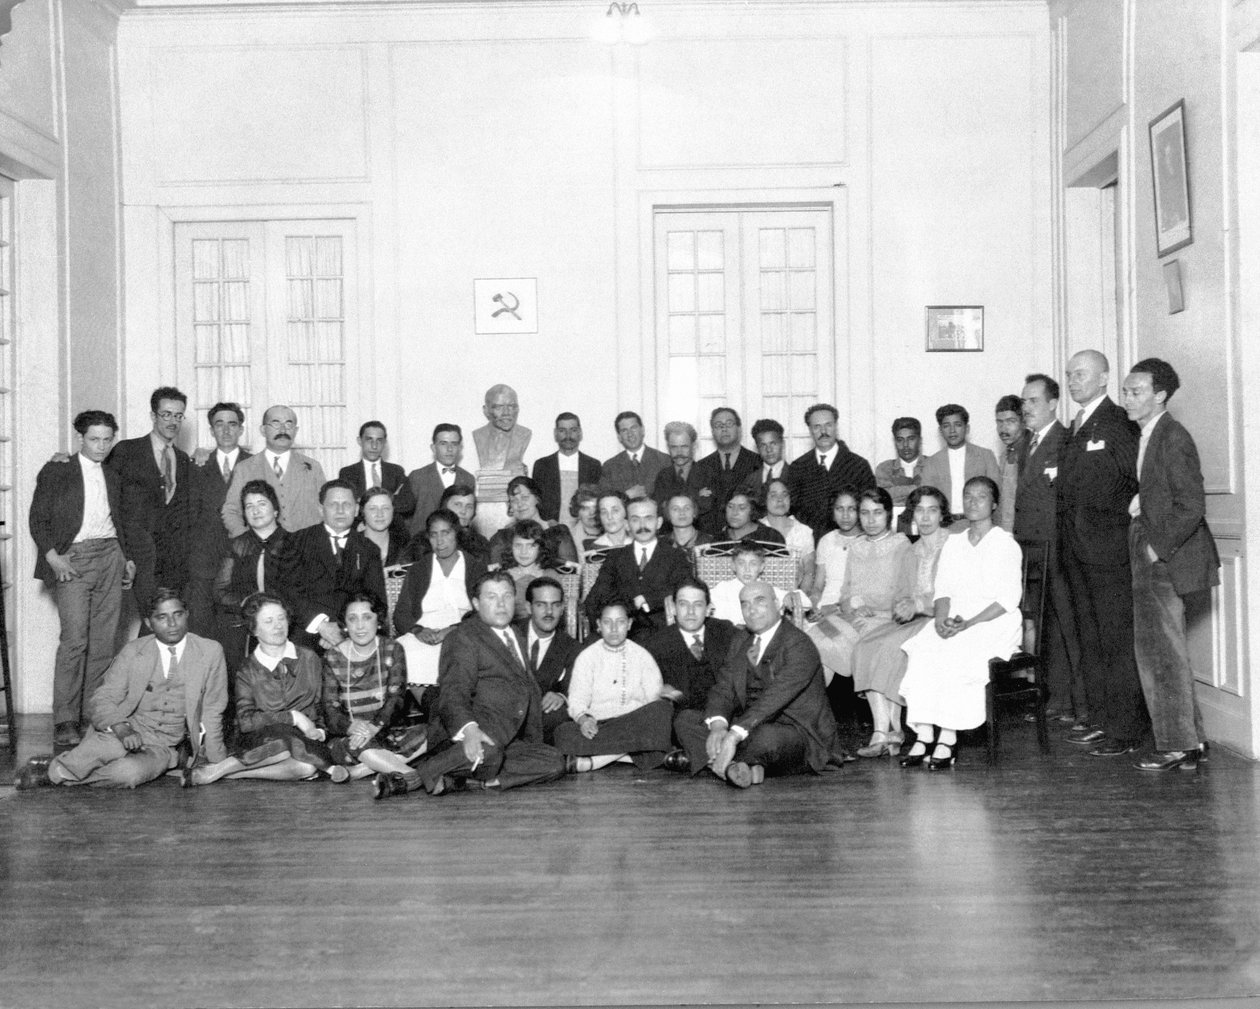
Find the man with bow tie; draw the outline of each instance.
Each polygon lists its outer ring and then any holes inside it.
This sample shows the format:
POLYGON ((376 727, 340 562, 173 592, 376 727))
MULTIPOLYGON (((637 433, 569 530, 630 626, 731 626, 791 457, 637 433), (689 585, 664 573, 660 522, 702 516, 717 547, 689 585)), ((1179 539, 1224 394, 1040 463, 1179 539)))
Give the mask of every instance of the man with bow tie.
POLYGON ((474 488, 475 480, 473 474, 458 465, 462 450, 462 430, 459 425, 443 422, 434 427, 431 445, 434 462, 411 471, 407 478, 415 503, 408 527, 413 536, 424 533, 429 515, 439 507, 444 492, 456 484, 474 488))
POLYGON ((323 521, 296 532, 279 561, 281 590, 294 609, 296 628, 304 628, 305 636, 296 633, 294 641, 312 648, 329 647, 339 643, 344 636, 336 620, 346 600, 355 592, 368 591, 384 601, 386 594, 380 549, 354 528, 359 506, 353 490, 344 480, 327 481, 318 492, 323 521))
POLYGON ((818 651, 807 635, 782 618, 773 587, 764 582, 754 582, 741 590, 741 606, 748 632, 736 634, 702 711, 686 709, 675 718, 674 729, 687 755, 692 775, 708 767, 713 774, 742 789, 761 782, 765 777, 821 771, 844 764, 837 726, 824 688, 822 666, 818 651))

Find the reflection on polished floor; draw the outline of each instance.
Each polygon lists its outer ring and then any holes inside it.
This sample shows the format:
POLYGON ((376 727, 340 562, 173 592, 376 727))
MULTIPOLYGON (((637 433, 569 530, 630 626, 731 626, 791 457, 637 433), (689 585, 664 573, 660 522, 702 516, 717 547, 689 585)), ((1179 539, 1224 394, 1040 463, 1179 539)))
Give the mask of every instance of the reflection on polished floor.
MULTIPOLYGON (((953 771, 904 770, 886 760, 861 762, 827 777, 771 781, 742 793, 717 782, 622 766, 512 793, 408 798, 373 804, 366 785, 231 783, 182 792, 171 778, 128 794, 64 789, 18 794, 0 787, 3 1003, 11 1005, 260 1005, 593 1004, 1029 1000, 1235 996, 1260 992, 1260 766, 1221 750, 1199 771, 1149 774, 1057 744, 1051 759, 1039 758, 1030 732, 1011 726, 1008 760, 989 771, 979 748, 966 748, 953 771)), ((30 718, 27 734, 37 746, 45 729, 30 718)))

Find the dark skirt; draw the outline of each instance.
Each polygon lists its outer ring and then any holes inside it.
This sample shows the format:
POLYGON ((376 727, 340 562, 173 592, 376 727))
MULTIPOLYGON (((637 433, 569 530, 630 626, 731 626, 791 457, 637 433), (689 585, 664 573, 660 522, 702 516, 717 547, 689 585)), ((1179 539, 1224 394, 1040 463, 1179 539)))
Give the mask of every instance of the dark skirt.
POLYGON ((247 761, 250 752, 275 740, 283 742, 293 758, 313 765, 319 769, 326 770, 336 762, 328 743, 305 738, 295 725, 275 723, 251 732, 239 734, 232 748, 232 755, 247 761))

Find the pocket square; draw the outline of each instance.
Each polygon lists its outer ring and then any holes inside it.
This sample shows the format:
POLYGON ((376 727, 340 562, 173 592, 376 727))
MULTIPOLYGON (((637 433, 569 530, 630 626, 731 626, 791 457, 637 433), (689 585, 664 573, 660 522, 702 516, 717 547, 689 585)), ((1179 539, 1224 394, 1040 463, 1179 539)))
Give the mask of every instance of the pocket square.
POLYGON ((1052 482, 1057 478, 1058 468, 1057 466, 1049 466, 1045 468, 1044 473, 1047 479, 1052 482))
POLYGON ((1105 449, 1106 445, 1106 441, 1101 439, 1096 441, 1088 441, 1086 447, 1087 451, 1097 451, 1105 449))

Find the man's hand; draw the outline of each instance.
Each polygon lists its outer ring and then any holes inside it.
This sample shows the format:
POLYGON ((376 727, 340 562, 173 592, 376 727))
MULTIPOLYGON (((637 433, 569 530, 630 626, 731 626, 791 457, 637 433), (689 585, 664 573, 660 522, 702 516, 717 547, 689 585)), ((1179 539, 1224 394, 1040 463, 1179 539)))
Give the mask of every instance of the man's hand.
POLYGON ((592 714, 587 713, 582 715, 578 718, 576 723, 582 736, 587 739, 594 739, 598 732, 598 722, 592 714))
POLYGON ((710 766, 714 773, 720 776, 724 776, 726 769, 733 760, 740 741, 739 737, 732 731, 726 729, 718 746, 717 753, 710 761, 710 766))
POLYGON ((451 627, 438 629, 428 628, 423 628, 413 631, 414 636, 421 642, 427 645, 434 646, 440 645, 455 625, 451 627))
POLYGON ((558 710, 566 704, 566 699, 564 695, 553 691, 549 691, 542 697, 542 712, 549 713, 558 710))
POLYGON ((136 566, 135 562, 131 560, 126 560, 124 567, 124 573, 121 586, 123 590, 127 590, 131 588, 134 582, 136 573, 136 566))
POLYGON ((676 703, 682 702, 685 696, 682 691, 668 684, 664 684, 658 694, 659 698, 669 700, 676 703))
POLYGON ((69 554, 60 554, 51 548, 45 553, 45 558, 55 573, 57 582, 67 582, 80 576, 69 559, 69 554))
POLYGON ((640 594, 634 597, 633 603, 636 609, 645 612, 650 612, 650 608, 645 596, 640 594))
POLYGON ((204 467, 212 455, 212 450, 202 447, 198 447, 194 452, 192 458, 193 463, 200 467, 204 467))
POLYGON ((644 485, 635 485, 627 489, 625 493, 628 499, 633 499, 637 497, 646 497, 648 496, 644 485))
POLYGON ((494 741, 487 735, 474 723, 471 723, 464 729, 464 738, 461 743, 465 757, 471 762, 473 771, 484 761, 484 747, 495 745, 494 741))
POLYGON ((710 763, 717 759, 719 753, 724 739, 727 734, 727 727, 724 725, 719 726, 715 725, 710 731, 706 739, 706 754, 710 763))
POLYGON ((50 461, 60 463, 65 463, 70 461, 71 456, 64 452, 58 451, 51 456, 50 461))
POLYGON ((299 710, 293 709, 289 712, 293 723, 306 738, 322 742, 326 737, 325 730, 316 727, 313 721, 299 710))
POLYGON ((319 625, 318 634, 322 645, 326 648, 334 647, 343 641, 344 636, 339 626, 332 620, 327 619, 319 625))
POLYGON ((134 752, 143 748, 143 742, 139 733, 134 730, 127 721, 123 721, 110 726, 110 731, 119 741, 127 751, 134 752))

